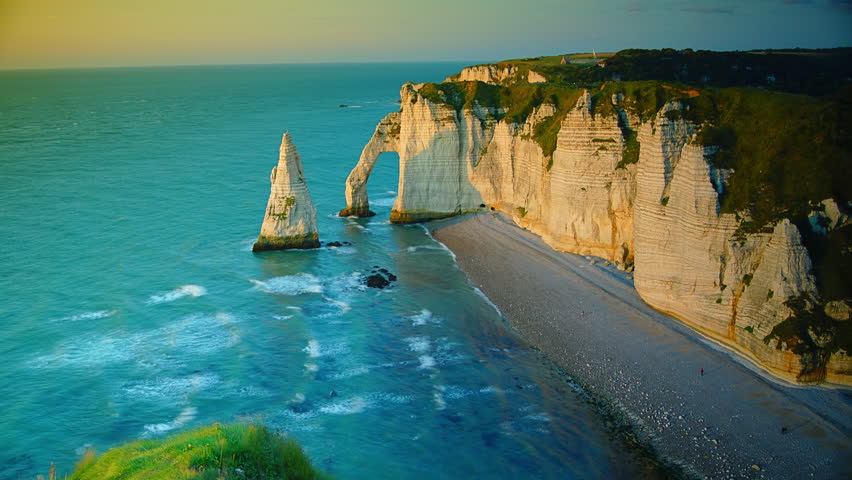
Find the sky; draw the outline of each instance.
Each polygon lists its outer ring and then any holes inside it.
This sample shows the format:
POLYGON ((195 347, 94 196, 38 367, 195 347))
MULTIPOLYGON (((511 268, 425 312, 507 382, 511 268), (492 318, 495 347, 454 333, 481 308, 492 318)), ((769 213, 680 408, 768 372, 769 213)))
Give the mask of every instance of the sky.
POLYGON ((0 0, 0 69, 221 64, 432 61, 486 62, 510 58, 592 51, 604 52, 630 48, 685 48, 719 50, 740 50, 764 48, 813 48, 852 46, 852 0, 330 0, 0 0))

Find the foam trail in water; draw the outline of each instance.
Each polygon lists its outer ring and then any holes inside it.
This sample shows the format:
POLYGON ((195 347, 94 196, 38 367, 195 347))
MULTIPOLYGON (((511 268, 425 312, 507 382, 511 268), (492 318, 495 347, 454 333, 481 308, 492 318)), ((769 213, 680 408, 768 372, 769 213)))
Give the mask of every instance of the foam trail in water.
POLYGON ((102 310, 98 311, 87 312, 58 319, 52 321, 58 322, 61 321, 70 321, 91 320, 109 317, 117 313, 117 310, 102 310))
POLYGON ((272 278, 265 281, 251 280, 251 282, 255 284, 256 288, 267 293, 294 296, 309 293, 323 293, 323 288, 319 279, 311 274, 303 273, 298 274, 272 278))
POLYGON ((363 412, 368 405, 366 400, 362 397, 356 395, 355 397, 323 406, 319 410, 323 413, 335 415, 348 415, 363 412))
POLYGON ((181 411, 177 417, 170 422, 157 424, 149 424, 144 426, 146 436, 159 434, 180 428, 195 418, 198 410, 194 407, 186 407, 181 411))
POLYGON ((206 295, 207 291, 204 287, 196 285, 183 285, 169 292, 163 294, 151 296, 145 304, 152 305, 173 301, 187 296, 198 297, 206 295))

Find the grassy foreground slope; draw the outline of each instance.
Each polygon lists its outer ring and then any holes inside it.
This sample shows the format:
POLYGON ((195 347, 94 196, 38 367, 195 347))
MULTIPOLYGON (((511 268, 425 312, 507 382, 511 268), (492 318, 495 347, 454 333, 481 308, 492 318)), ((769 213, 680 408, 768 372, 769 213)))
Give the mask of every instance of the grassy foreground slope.
POLYGON ((223 425, 214 425, 156 440, 139 440, 114 448, 99 456, 90 451, 82 458, 69 480, 108 480, 113 479, 134 480, 219 479, 278 480, 304 480, 330 478, 313 468, 309 460, 295 440, 283 438, 259 424, 239 424, 223 425))

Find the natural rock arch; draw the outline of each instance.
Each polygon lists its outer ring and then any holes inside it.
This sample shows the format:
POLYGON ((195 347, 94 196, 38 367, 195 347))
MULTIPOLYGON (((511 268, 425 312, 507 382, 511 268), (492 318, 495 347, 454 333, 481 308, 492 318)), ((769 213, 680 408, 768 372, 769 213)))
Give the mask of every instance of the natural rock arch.
POLYGON ((339 216, 345 216, 368 217, 376 214, 369 209, 369 203, 367 191, 367 181, 380 154, 387 152, 398 152, 399 148, 400 118, 400 112, 391 112, 378 125, 372 137, 363 150, 357 164, 351 172, 346 181, 345 195, 347 207, 340 211, 339 216))

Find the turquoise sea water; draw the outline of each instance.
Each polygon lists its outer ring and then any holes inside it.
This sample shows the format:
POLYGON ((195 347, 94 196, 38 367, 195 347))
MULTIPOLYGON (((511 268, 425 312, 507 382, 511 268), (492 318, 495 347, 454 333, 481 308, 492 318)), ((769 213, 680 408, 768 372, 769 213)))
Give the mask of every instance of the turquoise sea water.
POLYGON ((338 218, 345 179, 380 118, 397 108, 398 90, 403 81, 437 81, 463 67, 459 64, 256 66, 0 72, 0 479, 32 478, 55 462, 67 473, 87 444, 101 451, 131 439, 157 436, 212 422, 257 417, 300 440, 317 466, 341 478, 611 478, 613 447, 588 408, 538 353, 524 346, 491 305, 470 287, 449 253, 416 226, 394 226, 386 222, 396 189, 397 161, 393 153, 381 156, 369 186, 376 217, 360 220, 338 218), (258 254, 249 251, 262 220, 281 135, 289 129, 300 152, 319 219, 321 240, 351 241, 352 247, 258 254), (364 289, 362 279, 376 265, 394 272, 400 280, 389 290, 364 289))

